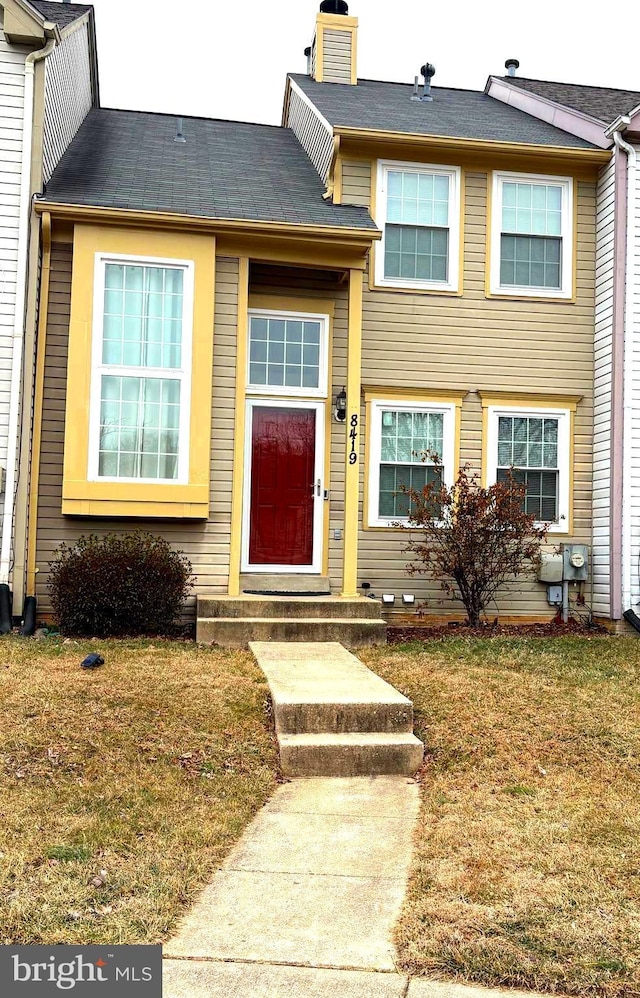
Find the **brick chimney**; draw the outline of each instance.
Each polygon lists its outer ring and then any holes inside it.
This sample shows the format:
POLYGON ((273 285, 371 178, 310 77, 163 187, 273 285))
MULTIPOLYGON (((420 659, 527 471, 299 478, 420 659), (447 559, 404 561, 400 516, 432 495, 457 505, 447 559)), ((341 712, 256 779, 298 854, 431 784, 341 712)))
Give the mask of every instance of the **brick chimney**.
POLYGON ((348 4, 343 0, 323 0, 316 21, 315 33, 309 54, 309 72, 312 78, 318 82, 335 83, 357 85, 357 40, 358 18, 348 16, 348 4))

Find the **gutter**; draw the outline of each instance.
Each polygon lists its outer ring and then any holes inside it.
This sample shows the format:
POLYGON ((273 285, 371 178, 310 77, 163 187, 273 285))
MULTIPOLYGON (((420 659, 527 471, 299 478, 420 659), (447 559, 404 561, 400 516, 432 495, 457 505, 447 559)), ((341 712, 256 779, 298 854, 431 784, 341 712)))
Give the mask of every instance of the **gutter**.
POLYGON ((626 249, 624 299, 623 362, 623 412, 622 475, 622 604, 627 610, 632 607, 632 509, 631 476, 633 453, 633 346, 634 238, 636 220, 636 185, 637 157, 635 149, 622 138, 622 133, 631 119, 623 115, 613 122, 607 131, 613 139, 616 149, 626 154, 627 160, 626 249))
POLYGON ((35 597, 36 581, 36 544, 38 509, 44 392, 44 384, 50 284, 52 235, 51 228, 51 216, 45 212, 42 217, 42 259, 40 301, 40 310, 38 321, 32 438, 31 479, 29 498, 29 528, 27 542, 27 594, 35 597))
POLYGON ((10 582, 15 496, 17 481, 18 437, 20 413, 23 354, 28 261, 29 225, 31 198, 31 168, 34 98, 34 64, 45 59, 57 45, 60 36, 56 29, 55 35, 48 40, 42 49, 29 53, 25 59, 24 108, 22 140, 17 270, 9 405, 8 442, 4 505, 0 551, 0 584, 10 582))
POLYGON ((153 228, 170 226, 181 231, 205 231, 218 235, 263 235, 284 237, 304 241, 337 243, 347 245, 368 245, 382 238, 382 232, 377 228, 279 222, 191 215, 167 212, 114 208, 49 201, 40 198, 34 201, 34 209, 39 214, 46 212, 59 219, 80 222, 84 221, 91 222, 99 221, 105 224, 132 225, 136 226, 143 225, 153 228))
POLYGON ((610 160, 610 149, 592 147, 544 145, 485 139, 470 139, 454 136, 420 133, 399 132, 341 126, 334 126, 333 130, 334 134, 346 140, 368 143, 416 146, 424 150, 441 148, 450 151, 454 149, 469 152, 491 154, 502 153, 533 158, 574 160, 578 163, 600 165, 610 160))

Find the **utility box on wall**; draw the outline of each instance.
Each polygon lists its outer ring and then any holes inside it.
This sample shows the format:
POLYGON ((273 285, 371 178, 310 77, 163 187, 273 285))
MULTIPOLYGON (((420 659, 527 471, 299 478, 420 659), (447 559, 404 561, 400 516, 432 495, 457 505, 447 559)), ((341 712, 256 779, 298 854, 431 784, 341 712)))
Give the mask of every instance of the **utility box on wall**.
POLYGON ((563 580, 568 581, 579 582, 587 580, 589 568, 588 557, 588 548, 586 545, 572 544, 564 544, 562 547, 563 569, 563 580))
POLYGON ((561 583, 563 580, 563 558, 562 554, 553 552, 541 552, 539 572, 538 577, 539 581, 547 583, 561 583))

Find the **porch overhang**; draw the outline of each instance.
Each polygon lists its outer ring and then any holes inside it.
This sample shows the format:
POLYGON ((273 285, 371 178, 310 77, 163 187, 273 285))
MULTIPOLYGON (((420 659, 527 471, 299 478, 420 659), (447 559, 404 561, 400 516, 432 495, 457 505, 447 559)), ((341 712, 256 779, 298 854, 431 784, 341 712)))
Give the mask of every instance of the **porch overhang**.
POLYGON ((353 228, 238 219, 222 219, 188 215, 50 202, 39 200, 34 203, 37 214, 50 213, 54 227, 62 231, 75 223, 126 226, 138 229, 160 229, 181 232, 208 232, 217 237, 218 256, 247 257, 251 259, 297 266, 320 267, 339 270, 364 269, 368 252, 375 241, 381 239, 382 233, 377 228, 353 228))

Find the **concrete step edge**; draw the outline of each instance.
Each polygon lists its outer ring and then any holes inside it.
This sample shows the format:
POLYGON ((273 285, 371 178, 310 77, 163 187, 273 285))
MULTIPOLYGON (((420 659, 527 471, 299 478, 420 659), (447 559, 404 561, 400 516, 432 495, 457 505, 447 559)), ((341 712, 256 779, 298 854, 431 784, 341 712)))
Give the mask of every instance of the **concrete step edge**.
POLYGON ((321 747, 378 746, 384 747, 419 746, 424 745, 413 733, 407 732, 390 733, 384 732, 341 732, 339 733, 305 733, 301 734, 279 733, 278 740, 283 747, 310 747, 317 746, 321 747))
POLYGON ((382 620, 381 606, 377 601, 347 600, 324 596, 288 597, 278 596, 271 599, 258 596, 241 596, 220 598, 200 597, 197 602, 197 615, 199 619, 215 620, 219 619, 254 618, 272 619, 277 618, 287 618, 298 619, 308 617, 314 617, 382 620))
POLYGON ((250 624, 298 623, 302 624, 310 623, 315 625, 325 623, 333 625, 338 624, 354 624, 359 626, 386 627, 386 622, 383 618, 349 617, 197 617, 197 623, 239 623, 250 624))

